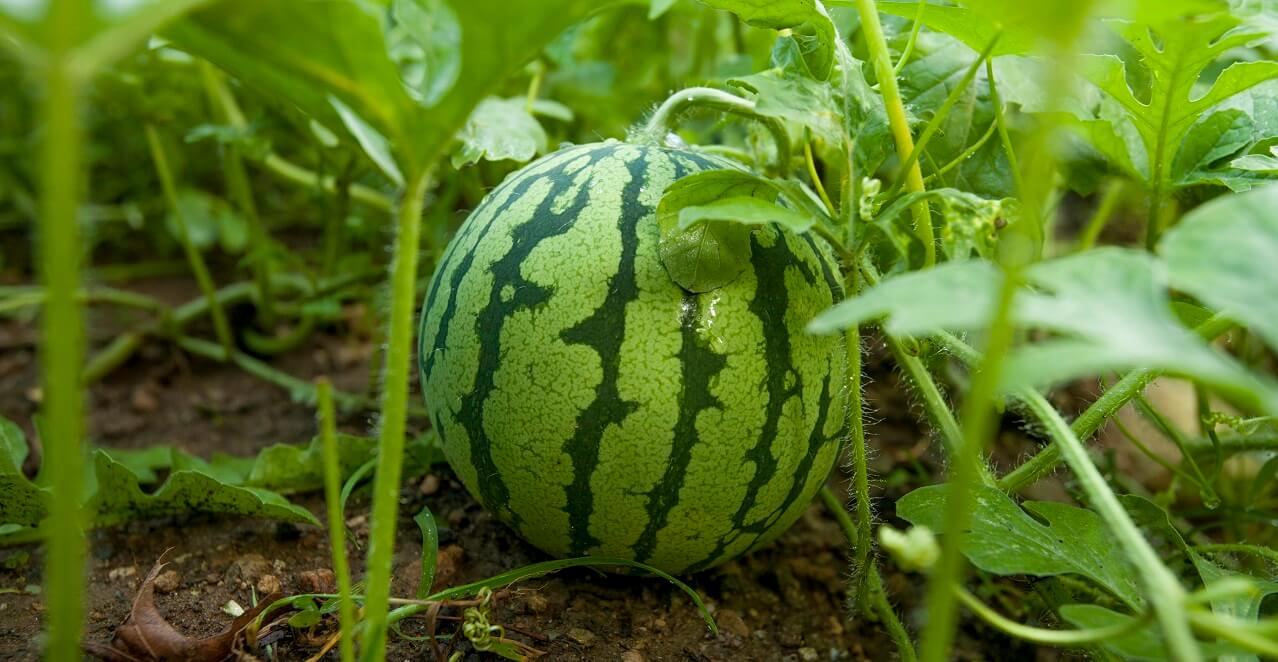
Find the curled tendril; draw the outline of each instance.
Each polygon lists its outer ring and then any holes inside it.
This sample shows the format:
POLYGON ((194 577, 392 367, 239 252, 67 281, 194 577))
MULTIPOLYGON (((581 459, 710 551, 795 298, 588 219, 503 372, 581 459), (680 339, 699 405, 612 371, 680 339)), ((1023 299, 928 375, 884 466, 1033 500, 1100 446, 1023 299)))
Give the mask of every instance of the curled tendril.
POLYGON ((504 629, 501 625, 491 624, 488 619, 488 614, 493 593, 490 588, 484 587, 479 592, 480 604, 466 609, 463 614, 463 623, 462 630, 464 635, 478 651, 489 651, 499 641, 504 638, 504 629))

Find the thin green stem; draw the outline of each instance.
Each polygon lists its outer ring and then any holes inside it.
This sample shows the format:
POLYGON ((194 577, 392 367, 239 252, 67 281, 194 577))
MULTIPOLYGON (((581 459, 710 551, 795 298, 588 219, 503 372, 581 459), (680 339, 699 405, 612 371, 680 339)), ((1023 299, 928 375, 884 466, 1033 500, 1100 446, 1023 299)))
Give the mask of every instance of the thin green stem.
MULTIPOLYGON (((898 156, 903 159, 916 151, 896 79, 890 52, 885 40, 877 9, 874 0, 855 0, 870 57, 879 85, 880 94, 883 98, 898 156)), ((935 235, 928 206, 924 201, 911 207, 916 232, 924 248, 924 268, 932 267, 936 263, 935 235)), ((925 191, 920 167, 916 161, 905 170, 904 180, 906 189, 911 192, 925 191)))
POLYGON ((818 195, 831 217, 837 216, 837 210, 827 193, 816 168, 810 141, 804 139, 804 154, 805 162, 809 176, 818 195))
POLYGON ((952 588, 959 600, 992 627, 1016 638, 1040 645, 1071 648, 1084 646, 1117 638, 1138 630, 1150 620, 1149 614, 1112 625, 1097 628, 1066 630, 1056 630, 1027 626, 1007 618, 995 611, 965 589, 957 585, 952 588))
POLYGON ((943 176, 950 171, 959 166, 973 155, 984 146, 986 142, 990 139, 996 130, 997 126, 995 122, 991 122, 984 134, 949 162, 934 172, 925 177, 925 184, 934 178, 942 179, 944 185, 943 176))
MULTIPOLYGON (((951 459, 957 456, 964 444, 962 431, 958 422, 936 383, 920 358, 907 350, 900 339, 884 332, 885 340, 897 364, 904 372, 922 403, 929 420, 936 429, 946 452, 946 457, 951 459)), ((979 471, 983 483, 993 485, 994 478, 982 461, 979 471)))
POLYGON ((83 398, 79 378, 84 346, 83 312, 76 296, 80 285, 81 247, 76 213, 82 196, 82 129, 80 123, 80 85, 69 69, 68 61, 85 17, 83 2, 55 1, 48 3, 46 26, 49 59, 43 70, 45 88, 41 113, 44 123, 40 154, 40 231, 38 240, 41 274, 47 297, 41 327, 41 362, 44 392, 46 470, 52 491, 49 507, 49 529, 45 567, 45 590, 49 633, 45 656, 50 661, 79 659, 84 620, 85 542, 80 504, 83 478, 83 398))
POLYGON ((1022 173, 1014 150, 1011 141, 1005 117, 1005 111, 997 85, 993 69, 993 58, 986 58, 985 63, 987 78, 991 100, 994 112, 994 122, 997 128, 1009 165, 1009 169, 1012 175, 1016 191, 1020 195, 1025 189, 1022 173))
POLYGON ((1176 445, 1182 456, 1182 462, 1188 465, 1194 476, 1191 482, 1199 487, 1204 505, 1210 508, 1214 508, 1220 504, 1220 498, 1216 493, 1211 483, 1203 473, 1197 461, 1190 452, 1185 436, 1158 411, 1149 402, 1143 395, 1137 394, 1134 400, 1137 410, 1151 422, 1169 439, 1176 445))
POLYGON ((216 335, 227 357, 234 351, 234 343, 230 327, 222 307, 216 301, 216 288, 202 256, 190 237, 188 221, 180 204, 174 179, 158 133, 153 125, 147 124, 144 129, 156 171, 161 181, 163 191, 178 231, 178 238, 183 248, 187 260, 201 290, 211 303, 210 311, 216 335))
POLYGON ((1125 182, 1120 178, 1114 178, 1107 184, 1094 212, 1085 226, 1075 246, 1075 252, 1081 252, 1092 248, 1102 231, 1112 217, 1124 195, 1125 182))
POLYGON ((914 17, 912 22, 911 31, 906 44, 898 60, 893 69, 894 75, 899 76, 901 72, 908 62, 915 48, 916 42, 922 26, 926 8, 928 4, 927 2, 920 0, 914 17))
POLYGON ((324 484, 332 561, 339 592, 339 649, 342 662, 354 661, 353 630, 355 624, 354 605, 351 600, 351 581, 346 552, 345 523, 340 501, 341 475, 338 458, 336 423, 331 382, 326 377, 316 381, 319 410, 320 430, 323 444, 324 484))
POLYGON ((872 568, 868 576, 870 598, 876 613, 896 646, 902 662, 915 662, 918 658, 912 640, 889 601, 887 592, 877 568, 872 568))
MULTIPOLYGON (((310 188, 316 188, 330 194, 336 193, 336 179, 330 175, 322 175, 298 165, 273 152, 263 156, 260 162, 268 171, 284 180, 310 188)), ((352 183, 348 188, 351 199, 379 210, 389 212, 395 208, 392 198, 380 191, 364 185, 352 183)))
MULTIPOLYGON (((917 659, 912 642, 888 600, 877 566, 869 565, 864 570, 867 599, 884 624, 897 646, 903 661, 912 662, 917 659)), ((828 486, 823 486, 819 493, 822 502, 834 518, 851 546, 858 549, 867 538, 859 524, 854 522, 838 498, 828 486)))
MULTIPOLYGON (((249 231, 251 264, 258 288, 258 321, 263 329, 270 329, 276 324, 271 283, 272 261, 267 257, 269 236, 257 209, 239 148, 233 144, 224 145, 222 156, 224 175, 229 193, 248 222, 249 231)), ((219 119, 237 128, 243 128, 247 124, 234 101, 226 101, 232 94, 219 71, 206 61, 200 61, 200 72, 205 91, 219 119)))
POLYGON ((408 179, 409 186, 400 202, 393 264, 391 268, 391 309, 382 394, 378 464, 374 485, 369 552, 366 563, 367 599, 365 606, 366 635, 361 653, 361 658, 371 662, 383 658, 386 641, 387 613, 403 455, 408 387, 408 373, 411 356, 413 331, 412 316, 416 306, 415 293, 423 201, 430 182, 430 171, 418 173, 408 179))
POLYGON ((1243 648, 1271 659, 1278 658, 1278 639, 1270 633, 1253 631, 1245 626, 1255 624, 1200 609, 1190 611, 1189 617, 1195 628, 1217 638, 1230 642, 1243 648))
MULTIPOLYGON (((1133 370, 1108 389, 1072 423, 1072 431, 1077 438, 1086 440, 1096 433, 1104 423, 1162 373, 1156 370, 1133 370)), ((1053 471, 1061 460, 1061 451, 1055 444, 1045 448, 1033 457, 999 479, 998 488, 1009 493, 1018 492, 1053 471)), ((1195 333, 1206 340, 1212 340, 1233 328, 1235 323, 1218 314, 1206 320, 1194 329, 1195 333)), ((951 334, 942 333, 937 336, 962 360, 972 364, 976 357, 962 351, 965 345, 951 334)), ((1032 390, 1024 390, 1016 395, 1023 400, 1043 398, 1032 390)))
POLYGON ((776 118, 762 115, 757 112, 755 102, 718 89, 703 87, 693 87, 678 91, 660 105, 646 124, 642 136, 652 145, 663 145, 665 134, 678 124, 679 115, 691 108, 706 108, 739 116, 759 122, 772 134, 777 152, 774 166, 778 174, 788 173, 791 147, 788 133, 783 124, 776 118))
POLYGON ((858 535, 853 548, 855 555, 852 566, 853 576, 851 582, 852 594, 856 605, 864 607, 866 599, 866 578, 873 570, 873 518, 868 484, 869 478, 866 441, 864 433, 862 394, 862 359, 859 328, 855 324, 844 332, 847 363, 846 389, 848 394, 847 421, 853 468, 852 497, 856 510, 858 535))
POLYGON ((1197 479, 1151 449, 1138 438, 1122 421, 1121 417, 1114 417, 1111 421, 1124 437, 1144 455, 1152 461, 1161 466, 1171 474, 1176 476, 1187 483, 1202 488, 1197 479))
POLYGON ((1103 520, 1139 575, 1148 603, 1153 610, 1161 627, 1169 656, 1175 660, 1199 660, 1202 656, 1189 626, 1185 605, 1186 591, 1144 537, 1092 461, 1079 438, 1054 408, 1041 397, 1025 401, 1035 416, 1044 424, 1047 433, 1074 474, 1091 507, 1103 520))
MULTIPOLYGON (((990 54, 999 40, 1001 33, 997 33, 965 71, 958 84, 952 88, 940 107, 924 129, 913 149, 904 160, 901 170, 904 171, 915 166, 920 156, 946 120, 949 114, 976 77, 982 63, 989 60, 990 54)), ((888 199, 894 198, 905 183, 905 178, 898 175, 887 195, 888 199)))
POLYGON ((965 531, 975 505, 974 488, 981 477, 982 452, 994 432, 996 420, 994 403, 1004 362, 1012 344, 1014 329, 1011 318, 1012 302, 1019 283, 1017 272, 1005 272, 996 306, 990 322, 988 340, 982 361, 974 371, 970 388, 964 397, 961 416, 963 433, 962 446, 953 458, 949 474, 945 521, 952 534, 943 537, 941 557, 929 578, 927 605, 929 616, 922 638, 921 658, 926 661, 939 662, 948 658, 957 621, 955 597, 952 587, 960 584, 965 568, 961 547, 965 531))

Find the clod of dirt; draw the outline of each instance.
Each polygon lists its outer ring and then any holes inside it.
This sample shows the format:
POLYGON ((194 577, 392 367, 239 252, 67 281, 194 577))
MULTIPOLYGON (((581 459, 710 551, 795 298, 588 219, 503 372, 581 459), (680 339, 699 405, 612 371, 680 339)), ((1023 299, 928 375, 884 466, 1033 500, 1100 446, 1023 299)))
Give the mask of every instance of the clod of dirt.
POLYGON ((270 574, 272 568, 262 555, 254 553, 239 556, 228 569, 228 579, 239 581, 245 585, 254 583, 264 575, 270 574))
POLYGON ((586 646, 588 646, 596 639, 596 635, 592 632, 583 628, 572 628, 568 630, 567 635, 576 642, 586 646))
POLYGON ((334 593, 336 585, 335 574, 331 569, 323 568, 320 569, 304 571, 298 574, 298 582, 303 592, 312 593, 334 593))
POLYGON ((437 557, 434 586, 436 590, 446 588, 452 585, 458 574, 458 570, 464 558, 464 551, 459 545, 449 545, 439 550, 437 557))
POLYGON ((155 584, 165 564, 158 560, 139 588, 129 614, 117 630, 110 646, 85 642, 84 647, 86 652, 109 662, 221 662, 232 657, 237 639, 246 626, 267 606, 279 598, 279 594, 267 596, 257 606, 236 617, 229 627, 216 635, 199 639, 192 639, 180 633, 161 616, 154 603, 155 584))
POLYGON ((799 658, 804 662, 815 662, 819 659, 819 655, 815 648, 809 647, 803 647, 798 650, 799 658))
POLYGON ((155 579, 154 584, 155 589, 161 593, 170 593, 175 591, 180 587, 181 581, 181 576, 176 570, 166 570, 155 579))
POLYGON ((622 653, 621 658, 621 662, 645 662, 645 658, 640 652, 633 650, 627 650, 622 653))
POLYGON ((131 407, 136 411, 140 413, 150 413, 155 411, 158 407, 158 403, 156 398, 146 386, 139 386, 132 390, 130 398, 131 407))
POLYGON ((750 636, 750 629, 746 624, 742 616, 737 611, 729 609, 721 609, 715 615, 715 619, 721 630, 738 636, 744 638, 750 636))
POLYGON ((440 480, 438 476, 432 473, 425 476, 422 481, 419 488, 420 493, 425 496, 430 496, 438 492, 440 485, 440 480))
POLYGON ((282 592, 282 584, 280 580, 277 576, 270 574, 266 574, 261 577, 256 584, 257 591, 261 594, 272 594, 282 592))

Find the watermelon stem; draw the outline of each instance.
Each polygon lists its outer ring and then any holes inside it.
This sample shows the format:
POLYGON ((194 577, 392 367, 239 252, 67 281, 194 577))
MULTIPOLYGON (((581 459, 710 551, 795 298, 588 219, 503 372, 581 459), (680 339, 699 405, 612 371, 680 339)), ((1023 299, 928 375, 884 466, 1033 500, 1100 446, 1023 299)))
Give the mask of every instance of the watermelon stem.
POLYGON ((636 142, 657 146, 663 146, 668 133, 676 127, 682 114, 686 111, 695 108, 705 108, 735 115, 758 122, 770 132, 775 142, 776 156, 774 167, 777 174, 786 174, 789 169, 791 148, 789 136, 783 124, 777 118, 765 116, 757 112, 755 102, 718 89, 706 87, 690 87, 675 93, 659 106, 636 138, 636 142))

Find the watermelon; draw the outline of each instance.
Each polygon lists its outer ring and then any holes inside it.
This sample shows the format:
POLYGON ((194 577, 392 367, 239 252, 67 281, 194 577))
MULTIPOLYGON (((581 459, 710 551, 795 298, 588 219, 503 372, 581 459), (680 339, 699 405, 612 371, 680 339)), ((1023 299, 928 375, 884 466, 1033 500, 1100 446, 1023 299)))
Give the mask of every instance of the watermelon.
POLYGON ((674 284, 658 256, 657 204, 668 184, 689 173, 736 166, 722 159, 688 151, 610 141, 561 149, 508 176, 468 217, 441 258, 425 299, 418 350, 424 395, 447 460, 466 487, 485 507, 529 541, 554 556, 596 555, 634 559, 676 574, 702 570, 773 540, 800 516, 837 461, 843 429, 845 356, 840 338, 805 334, 805 324, 841 297, 839 273, 827 246, 813 238, 765 226, 752 233, 750 264, 736 280, 711 292, 693 294, 674 284))

